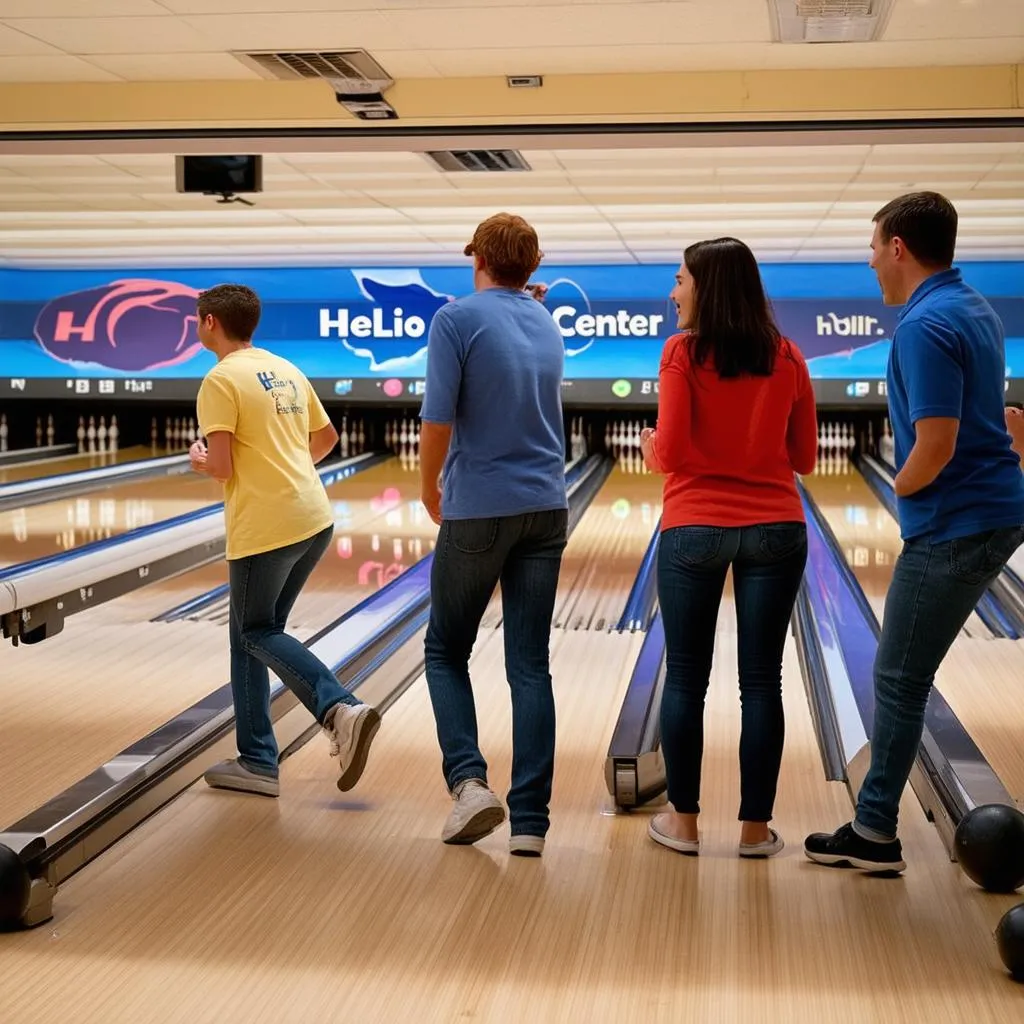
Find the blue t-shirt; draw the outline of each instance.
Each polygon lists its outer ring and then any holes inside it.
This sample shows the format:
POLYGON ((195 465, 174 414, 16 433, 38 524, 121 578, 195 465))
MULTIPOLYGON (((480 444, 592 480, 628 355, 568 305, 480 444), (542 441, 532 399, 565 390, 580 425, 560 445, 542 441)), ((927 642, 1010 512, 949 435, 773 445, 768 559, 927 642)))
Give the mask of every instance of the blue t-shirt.
POLYGON ((924 537, 935 543, 1024 522, 1024 476, 1006 428, 1004 410, 1005 356, 1002 324, 987 300, 963 281, 959 270, 951 269, 934 274, 917 287, 900 314, 894 335, 887 373, 889 407, 893 429, 897 470, 902 468, 915 442, 914 423, 921 418, 948 417, 960 420, 954 456, 933 483, 910 497, 897 499, 901 531, 904 540, 924 537))
POLYGON ((442 515, 448 519, 499 517, 568 507, 564 474, 565 447, 561 394, 565 345, 547 309, 525 292, 506 288, 487 288, 447 304, 434 315, 429 332, 425 394, 421 414, 423 421, 453 425, 452 439, 442 476, 442 515))

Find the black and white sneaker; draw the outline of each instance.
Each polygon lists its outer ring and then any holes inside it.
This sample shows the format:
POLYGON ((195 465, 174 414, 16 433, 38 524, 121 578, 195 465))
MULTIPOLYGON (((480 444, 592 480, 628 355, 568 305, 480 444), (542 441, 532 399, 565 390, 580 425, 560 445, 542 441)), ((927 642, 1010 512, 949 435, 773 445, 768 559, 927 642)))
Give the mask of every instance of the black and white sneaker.
POLYGON ((847 823, 831 834, 817 833, 808 836, 804 845, 805 854, 811 861, 828 866, 849 867, 872 873, 898 873, 905 870, 906 865, 902 857, 901 842, 897 839, 881 842, 865 839, 854 830, 852 823, 847 823))

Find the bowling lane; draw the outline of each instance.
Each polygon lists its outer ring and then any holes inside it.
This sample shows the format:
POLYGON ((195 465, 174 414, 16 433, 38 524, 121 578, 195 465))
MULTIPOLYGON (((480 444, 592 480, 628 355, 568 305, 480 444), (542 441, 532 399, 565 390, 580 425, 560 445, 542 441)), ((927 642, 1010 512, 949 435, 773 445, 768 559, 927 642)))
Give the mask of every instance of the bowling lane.
POLYGON ((42 504, 0 512, 0 568, 67 551, 91 542, 109 538, 134 529, 193 511, 223 500, 223 486, 209 477, 191 473, 167 477, 157 477, 100 487, 91 492, 42 504))
MULTIPOLYGON (((962 632, 950 650, 935 679, 938 688, 1014 799, 1024 802, 1024 746, 1021 742, 1024 717, 1019 711, 1024 690, 1024 643, 990 636, 974 614, 966 632, 962 632)), ((845 552, 848 561, 881 621, 885 593, 891 579, 893 566, 901 548, 898 525, 880 503, 859 473, 852 469, 843 477, 808 477, 805 481, 845 552)))
POLYGON ((141 460, 181 453, 185 450, 179 447, 173 450, 139 445, 120 449, 116 452, 96 453, 80 453, 57 458, 41 459, 0 468, 0 484, 31 480, 43 477, 130 463, 141 460))
MULTIPOLYGON (((542 861, 509 857, 507 824, 470 849, 443 846, 439 832, 452 805, 443 785, 429 697, 422 678, 388 711, 364 777, 355 793, 339 798, 325 741, 318 736, 283 764, 281 800, 271 801, 195 786, 61 888, 55 945, 50 928, 0 940, 11 981, 0 990, 0 1011, 29 1005, 42 1018, 56 1017, 71 1000, 103 1020, 132 1005, 173 1020, 199 1019, 223 1006, 236 1016, 288 1020, 322 1019, 344 991, 346 1014, 358 1020, 448 1020, 732 1021, 765 1019, 765 1008, 786 1021, 1014 1020, 1020 996, 996 969, 990 929, 1013 898, 995 898, 965 885, 918 809, 905 807, 905 842, 911 868, 899 883, 808 865, 798 848, 805 832, 848 820, 850 805, 842 786, 824 781, 792 641, 786 651, 787 742, 775 825, 790 843, 781 856, 763 863, 735 857, 738 719, 732 602, 725 601, 707 714, 702 856, 681 858, 646 837, 647 811, 612 814, 603 779, 604 752, 641 636, 555 630, 551 642, 559 730, 550 829, 542 861)), ((510 774, 510 715, 499 628, 482 637, 472 660, 479 732, 492 786, 504 797, 510 774)))
MULTIPOLYGON (((569 539, 561 569, 554 623, 556 629, 606 630, 615 626, 626 602, 642 558, 661 514, 663 478, 632 467, 632 471, 619 464, 614 468, 569 539)), ((500 587, 489 606, 481 628, 496 628, 501 622, 500 587)))
MULTIPOLYGON (((0 718, 0 827, 8 825, 77 780, 229 679, 228 630, 212 619, 149 622, 149 616, 195 594, 197 588, 152 599, 147 588, 69 619, 62 633, 37 646, 4 647, 0 651, 0 698, 5 712, 0 718)), ((335 541, 312 576, 290 619, 290 629, 304 639, 310 636, 431 550, 437 531, 418 502, 419 480, 416 469, 401 470, 393 460, 331 488, 338 519, 335 541)))

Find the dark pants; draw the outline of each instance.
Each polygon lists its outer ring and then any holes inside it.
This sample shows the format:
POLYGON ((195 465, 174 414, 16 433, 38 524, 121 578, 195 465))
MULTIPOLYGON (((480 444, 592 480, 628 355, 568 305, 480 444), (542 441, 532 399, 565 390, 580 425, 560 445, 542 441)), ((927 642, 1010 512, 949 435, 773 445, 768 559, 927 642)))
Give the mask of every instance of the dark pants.
POLYGON ((896 837, 899 803, 915 759, 923 730, 926 705, 937 669, 984 592, 1024 539, 1024 527, 1010 527, 932 545, 926 538, 907 541, 896 563, 885 606, 883 625, 874 668, 876 702, 871 741, 871 764, 859 794, 855 822, 870 839, 896 837))
POLYGON ((278 775, 278 750, 270 716, 269 665, 322 725, 329 710, 342 702, 354 705, 359 701, 339 684, 335 676, 301 641, 284 633, 288 616, 302 588, 329 545, 334 531, 332 525, 306 541, 229 562, 231 677, 239 761, 250 770, 274 777, 278 775))
POLYGON ((699 813, 704 705, 711 671, 718 614, 729 565, 733 570, 738 633, 738 661, 742 722, 740 749, 741 798, 739 820, 761 822, 771 821, 784 742, 784 716, 781 687, 782 659, 787 631, 807 556, 806 525, 796 522, 729 528, 695 526, 674 528, 662 532, 658 555, 658 592, 666 639, 666 676, 661 709, 661 741, 667 776, 668 798, 679 813, 699 813))
POLYGON ((468 665, 483 614, 499 580, 502 594, 506 674, 512 695, 513 761, 508 802, 512 834, 546 835, 549 823, 548 809, 552 785, 555 738, 555 709, 549 665, 549 640, 562 554, 567 540, 567 511, 557 510, 497 518, 442 521, 431 574, 431 615, 425 643, 426 676, 443 757, 443 771, 449 790, 470 777, 486 781, 487 765, 478 745, 477 723, 468 665))

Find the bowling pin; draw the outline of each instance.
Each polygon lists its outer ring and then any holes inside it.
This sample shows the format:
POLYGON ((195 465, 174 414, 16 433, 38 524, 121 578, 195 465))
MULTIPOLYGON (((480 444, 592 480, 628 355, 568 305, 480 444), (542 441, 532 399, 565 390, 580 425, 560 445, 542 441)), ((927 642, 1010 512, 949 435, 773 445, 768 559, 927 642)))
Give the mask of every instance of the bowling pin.
POLYGON ((108 438, 110 451, 117 451, 119 440, 119 429, 116 415, 112 415, 108 438))
POLYGON ((101 452, 106 452, 107 434, 106 420, 105 416, 101 416, 97 433, 98 450, 101 452))
POLYGON ((88 445, 87 446, 89 452, 96 452, 96 429, 94 417, 90 415, 88 422, 88 427, 86 433, 88 445))
POLYGON ((159 437, 157 420, 154 416, 151 420, 151 429, 150 438, 151 448, 155 450, 158 445, 158 435, 159 437))
POLYGON ((53 418, 52 414, 47 416, 47 426, 46 430, 47 446, 51 447, 54 445, 55 433, 53 418))
POLYGON ((0 414, 0 451, 8 451, 8 446, 9 431, 6 414, 0 414))
POLYGON ((78 445, 78 450, 80 454, 85 451, 85 429, 84 418, 79 416, 78 426, 76 434, 78 445))
POLYGON ((43 433, 42 422, 40 417, 36 417, 36 424, 35 436, 36 440, 36 447, 42 447, 43 433))

